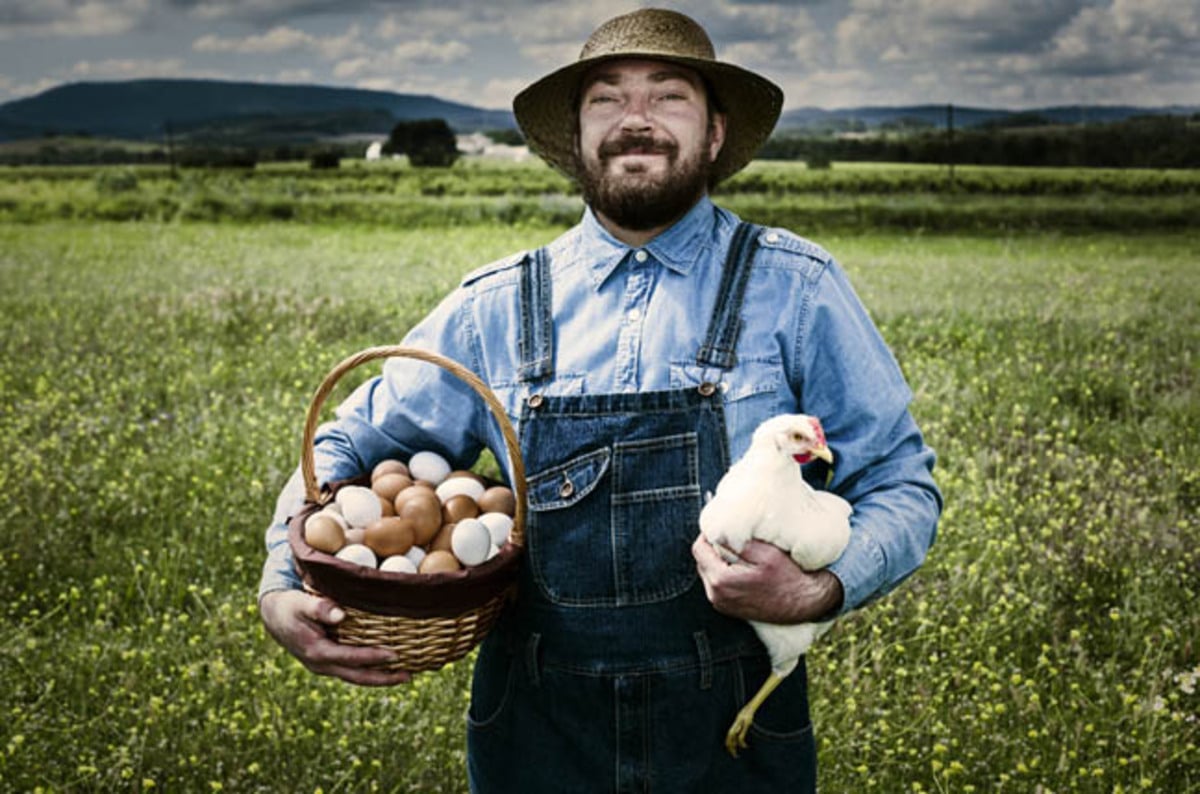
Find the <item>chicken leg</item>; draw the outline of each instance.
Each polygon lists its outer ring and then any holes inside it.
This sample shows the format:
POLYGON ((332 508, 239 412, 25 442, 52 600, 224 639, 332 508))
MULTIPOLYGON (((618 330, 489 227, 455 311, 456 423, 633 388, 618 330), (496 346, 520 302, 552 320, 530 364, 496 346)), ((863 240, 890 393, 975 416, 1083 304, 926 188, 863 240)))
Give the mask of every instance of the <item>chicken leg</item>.
POLYGON ((727 733, 725 744, 728 751, 733 757, 737 757, 739 748, 744 748, 748 746, 745 738, 753 722, 754 717, 758 709, 766 699, 783 680, 784 676, 772 671, 757 693, 738 713, 731 727, 727 733))

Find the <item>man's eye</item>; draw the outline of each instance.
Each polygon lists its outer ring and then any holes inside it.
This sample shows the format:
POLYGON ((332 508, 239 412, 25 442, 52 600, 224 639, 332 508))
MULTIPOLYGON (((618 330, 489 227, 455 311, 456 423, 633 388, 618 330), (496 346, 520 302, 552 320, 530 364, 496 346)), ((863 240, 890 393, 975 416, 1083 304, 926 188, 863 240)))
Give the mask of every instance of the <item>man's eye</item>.
POLYGON ((591 97, 588 102, 593 105, 615 102, 616 101, 615 97, 604 95, 599 95, 591 97))

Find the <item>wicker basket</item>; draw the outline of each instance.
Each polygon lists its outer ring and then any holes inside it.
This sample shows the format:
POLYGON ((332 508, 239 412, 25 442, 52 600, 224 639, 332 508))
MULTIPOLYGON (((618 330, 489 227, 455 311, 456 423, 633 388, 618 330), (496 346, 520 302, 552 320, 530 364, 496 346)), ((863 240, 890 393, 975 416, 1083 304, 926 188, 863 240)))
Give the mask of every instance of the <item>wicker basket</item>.
POLYGON ((484 382, 457 362, 422 350, 397 346, 368 348, 343 360, 327 375, 312 399, 306 418, 300 466, 306 490, 306 507, 290 520, 289 539, 297 567, 308 591, 330 598, 343 608, 347 616, 336 628, 336 640, 347 645, 376 646, 393 650, 399 657, 387 668, 414 672, 437 669, 468 654, 490 630, 513 593, 524 546, 526 482, 517 436, 502 406, 484 382), (338 486, 324 492, 317 486, 313 448, 320 410, 342 375, 365 363, 388 356, 416 359, 442 367, 468 384, 485 401, 501 430, 511 463, 516 509, 510 538, 498 555, 478 566, 447 573, 409 574, 365 568, 312 548, 304 541, 303 522, 332 499, 338 486))

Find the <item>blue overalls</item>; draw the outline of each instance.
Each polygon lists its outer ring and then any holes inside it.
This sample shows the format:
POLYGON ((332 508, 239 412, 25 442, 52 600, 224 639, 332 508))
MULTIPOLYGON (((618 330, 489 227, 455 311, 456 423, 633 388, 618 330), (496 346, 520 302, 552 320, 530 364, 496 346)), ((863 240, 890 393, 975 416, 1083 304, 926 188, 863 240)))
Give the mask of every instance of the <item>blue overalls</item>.
MULTIPOLYGON (((724 736, 738 710, 758 688, 770 670, 764 648, 746 622, 719 615, 708 602, 691 554, 704 493, 713 491, 730 464, 721 390, 709 382, 697 388, 631 393, 545 396, 536 387, 554 376, 549 268, 542 250, 521 265, 521 377, 531 386, 518 423, 531 503, 526 526, 527 552, 517 600, 482 646, 475 670, 468 722, 468 769, 473 792, 498 792, 803 792, 815 790, 815 745, 809 720, 804 661, 760 709, 746 749, 735 760, 724 750, 724 736)), ((708 334, 697 356, 701 364, 727 369, 733 366, 741 307, 758 228, 743 224, 733 237, 708 334)))

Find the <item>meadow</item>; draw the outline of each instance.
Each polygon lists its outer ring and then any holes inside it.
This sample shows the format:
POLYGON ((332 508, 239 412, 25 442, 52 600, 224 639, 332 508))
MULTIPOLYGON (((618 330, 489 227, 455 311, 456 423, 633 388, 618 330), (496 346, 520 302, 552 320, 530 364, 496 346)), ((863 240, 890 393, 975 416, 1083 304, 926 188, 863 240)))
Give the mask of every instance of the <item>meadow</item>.
MULTIPOLYGON (((311 675, 265 636, 255 612, 263 534, 277 491, 296 463, 304 411, 321 377, 338 359, 362 347, 393 342, 465 273, 494 258, 550 240, 578 216, 579 200, 559 177, 539 166, 417 172, 392 164, 317 174, 300 168, 214 173, 115 168, 0 169, 0 707, 0 791, 465 792, 464 737, 470 658, 395 689, 363 689, 311 675)), ((939 456, 937 476, 947 501, 937 541, 924 568, 888 598, 843 620, 808 661, 823 788, 827 792, 1200 792, 1200 464, 1200 177, 1194 172, 1113 172, 959 169, 952 186, 941 169, 852 167, 812 173, 788 164, 756 163, 720 199, 752 220, 781 222, 827 246, 845 266, 914 387, 914 412, 939 456)))

